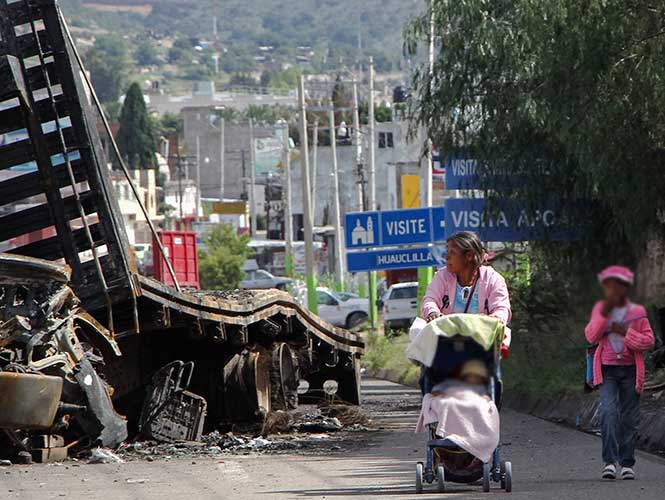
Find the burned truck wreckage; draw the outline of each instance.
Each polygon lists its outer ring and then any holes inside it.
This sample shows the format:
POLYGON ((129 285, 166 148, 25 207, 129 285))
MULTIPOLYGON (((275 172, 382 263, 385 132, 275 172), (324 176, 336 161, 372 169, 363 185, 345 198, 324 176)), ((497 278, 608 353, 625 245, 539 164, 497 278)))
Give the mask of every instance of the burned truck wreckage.
POLYGON ((260 421, 270 410, 295 408, 299 400, 322 398, 324 383, 333 379, 338 385, 337 399, 352 404, 359 404, 359 360, 365 345, 357 335, 330 325, 297 304, 288 293, 275 290, 223 292, 186 292, 138 274, 126 234, 96 126, 100 117, 97 102, 56 0, 0 0, 0 458, 15 460, 27 456, 42 461, 65 458, 68 451, 95 446, 115 447, 129 436, 141 435, 160 440, 197 440, 205 430, 233 422, 260 421))

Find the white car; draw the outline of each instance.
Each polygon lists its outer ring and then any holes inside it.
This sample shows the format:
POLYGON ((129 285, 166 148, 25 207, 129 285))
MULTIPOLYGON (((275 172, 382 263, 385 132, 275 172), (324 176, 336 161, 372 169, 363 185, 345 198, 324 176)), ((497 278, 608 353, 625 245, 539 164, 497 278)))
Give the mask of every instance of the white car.
POLYGON ((333 292, 325 288, 317 288, 317 295, 318 315, 325 320, 335 325, 350 329, 358 326, 367 320, 368 316, 369 304, 369 299, 340 297, 333 292))
MULTIPOLYGON (((349 329, 353 328, 358 326, 367 320, 368 316, 369 303, 368 299, 353 297, 349 294, 343 292, 338 294, 325 287, 316 287, 317 299, 318 315, 323 319, 334 325, 349 329)), ((296 300, 305 307, 307 307, 307 291, 305 286, 298 288, 295 293, 296 300)))
POLYGON ((390 287, 382 300, 382 304, 384 320, 384 328, 385 332, 396 329, 407 329, 413 321, 418 315, 418 282, 396 283, 390 287))

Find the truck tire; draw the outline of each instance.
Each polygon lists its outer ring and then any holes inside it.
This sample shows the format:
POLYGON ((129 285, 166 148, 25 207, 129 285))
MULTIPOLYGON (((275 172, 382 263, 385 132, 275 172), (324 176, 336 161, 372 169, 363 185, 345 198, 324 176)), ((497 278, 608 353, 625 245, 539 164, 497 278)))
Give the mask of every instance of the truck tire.
POLYGON ((271 383, 271 402, 272 410, 290 410, 295 409, 298 405, 298 370, 291 349, 287 343, 275 343, 272 350, 270 379, 271 383))

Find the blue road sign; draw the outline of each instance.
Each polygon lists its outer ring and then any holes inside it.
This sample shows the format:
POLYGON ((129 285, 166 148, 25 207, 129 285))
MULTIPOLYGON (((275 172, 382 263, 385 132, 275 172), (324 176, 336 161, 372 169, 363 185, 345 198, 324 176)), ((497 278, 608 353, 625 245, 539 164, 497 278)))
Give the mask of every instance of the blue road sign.
POLYGON ((357 272, 425 267, 439 266, 444 264, 445 251, 438 247, 421 247, 419 248, 402 248, 374 250, 368 251, 347 253, 347 267, 349 272, 357 272))
POLYGON ((444 165, 445 171, 445 183, 446 189, 453 190, 475 189, 480 187, 480 182, 477 170, 478 166, 477 160, 473 159, 458 157, 446 157, 444 165))
POLYGON ((346 214, 345 219, 345 242, 347 248, 363 248, 380 246, 380 233, 379 212, 362 212, 346 214))
POLYGON ((432 243, 443 242, 446 240, 445 219, 445 208, 440 206, 441 207, 434 207, 430 208, 431 213, 432 227, 432 243))
POLYGON ((532 210, 514 201, 499 202, 491 211, 486 209, 486 199, 450 199, 446 200, 445 225, 448 235, 458 231, 472 231, 477 233, 483 241, 506 241, 565 240, 575 239, 574 222, 571 211, 576 211, 577 207, 568 207, 569 214, 561 208, 544 207, 532 210))
POLYGON ((346 248, 351 250, 374 247, 408 245, 441 241, 445 239, 445 212, 443 207, 408 209, 390 211, 350 213, 345 216, 345 234, 346 248))

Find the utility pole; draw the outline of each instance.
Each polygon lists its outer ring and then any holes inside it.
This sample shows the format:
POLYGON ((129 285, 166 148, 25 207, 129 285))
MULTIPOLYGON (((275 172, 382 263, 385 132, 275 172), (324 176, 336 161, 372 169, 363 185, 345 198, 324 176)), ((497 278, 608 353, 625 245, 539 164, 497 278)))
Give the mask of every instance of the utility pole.
MULTIPOLYGON (((431 207, 433 203, 432 153, 433 145, 429 129, 427 130, 426 151, 425 159, 421 163, 421 206, 426 207, 431 207)), ((428 1, 429 17, 428 54, 428 70, 430 78, 430 87, 434 68, 435 37, 434 36, 434 13, 431 0, 428 1)), ((433 277, 433 270, 430 266, 423 268, 418 268, 418 294, 419 302, 423 298, 430 283, 433 277)))
POLYGON ((178 195, 179 211, 179 215, 180 223, 183 224, 183 199, 182 180, 183 174, 182 169, 182 165, 183 157, 178 152, 177 159, 178 183, 178 195))
POLYGON ((318 119, 315 119, 314 124, 313 132, 312 163, 312 195, 311 207, 312 219, 315 223, 316 219, 316 210, 317 188, 317 181, 318 159, 318 119))
POLYGON ((336 129, 334 103, 331 99, 329 113, 329 118, 331 145, 333 182, 333 205, 335 236, 335 272, 338 291, 344 291, 345 286, 344 273, 344 261, 342 240, 343 236, 341 221, 339 182, 336 143, 336 129))
POLYGON ((289 135, 289 126, 287 122, 281 120, 279 124, 282 133, 283 155, 283 163, 285 178, 283 193, 283 201, 285 216, 285 268, 287 276, 294 276, 293 244, 293 226, 292 203, 292 198, 291 194, 292 190, 291 175, 289 135))
POLYGON ((220 112, 220 204, 224 202, 225 186, 225 120, 224 116, 220 112))
POLYGON ((300 115, 301 164, 302 170, 302 195, 304 235, 305 244, 307 296, 308 307, 311 312, 315 314, 318 312, 316 287, 317 283, 314 266, 313 231, 310 196, 310 179, 308 151, 308 135, 305 94, 305 82, 304 75, 301 74, 299 78, 298 97, 299 101, 300 115))
POLYGON ((354 129, 355 155, 355 160, 358 179, 356 184, 357 190, 357 211, 364 211, 364 177, 362 173, 362 150, 361 135, 359 115, 358 92, 358 86, 357 81, 353 80, 353 125, 354 129))
POLYGON ((176 159, 178 190, 177 196, 179 208, 178 206, 180 225, 184 225, 184 220, 183 199, 184 195, 183 190, 182 180, 184 176, 183 171, 188 171, 189 160, 195 160, 195 156, 187 156, 178 151, 177 154, 167 157, 170 159, 176 159))
MULTIPOLYGON (((368 178, 369 184, 369 210, 374 212, 377 208, 376 201, 376 183, 375 160, 375 127, 374 104, 374 68, 373 57, 369 57, 369 92, 368 115, 368 166, 369 174, 368 178)), ((377 299, 377 275, 375 271, 369 272, 369 315, 370 325, 372 329, 376 329, 378 320, 377 299)))
POLYGON ((253 119, 249 117, 250 145, 250 186, 248 191, 248 195, 250 218, 250 236, 256 236, 257 221, 255 193, 256 178, 255 169, 255 159, 254 136, 254 128, 253 119))
POLYGON ((199 222, 199 214, 201 206, 201 201, 200 162, 200 139, 198 135, 196 138, 196 186, 197 190, 196 195, 196 209, 195 218, 196 222, 199 222))

